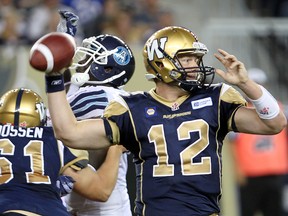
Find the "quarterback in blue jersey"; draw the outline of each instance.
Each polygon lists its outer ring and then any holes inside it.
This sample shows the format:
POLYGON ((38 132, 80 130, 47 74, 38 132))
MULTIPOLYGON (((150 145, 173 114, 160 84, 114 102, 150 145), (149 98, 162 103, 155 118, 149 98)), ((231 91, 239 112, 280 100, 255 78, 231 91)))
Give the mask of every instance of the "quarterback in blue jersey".
POLYGON ((115 185, 118 169, 117 161, 119 162, 123 150, 119 145, 119 151, 107 156, 107 162, 113 158, 112 163, 103 164, 104 170, 100 168, 99 172, 95 172, 87 165, 88 159, 88 154, 84 154, 83 151, 74 151, 69 149, 56 139, 52 127, 44 127, 46 116, 46 111, 43 101, 39 95, 33 91, 28 89, 21 88, 8 91, 0 98, 0 167, 1 171, 0 180, 0 212, 4 215, 36 215, 49 216, 53 215, 62 216, 70 216, 62 203, 56 181, 60 173, 72 177, 74 181, 74 191, 90 199, 101 201, 107 200, 115 185))
POLYGON ((140 92, 132 93, 128 96, 119 96, 106 108, 102 119, 77 121, 66 99, 63 81, 63 75, 59 73, 46 74, 46 84, 48 95, 48 104, 53 123, 56 136, 67 145, 74 148, 103 148, 117 143, 121 143, 134 154, 137 176, 137 196, 135 213, 139 216, 173 216, 181 214, 187 216, 197 216, 220 215, 220 209, 222 166, 222 145, 225 137, 229 131, 262 134, 277 134, 287 125, 287 120, 274 97, 262 86, 249 79, 244 64, 234 56, 220 48, 215 56, 224 67, 226 71, 204 66, 202 57, 208 52, 207 47, 198 41, 196 35, 189 30, 179 26, 170 26, 159 30, 152 35, 145 44, 143 53, 145 66, 147 71, 146 78, 155 82, 155 88, 147 92, 140 92), (245 99, 231 85, 237 86, 249 99, 254 104, 254 108, 247 108, 245 99), (212 84, 215 73, 227 83, 212 84), (57 86, 53 85, 57 81, 57 86))

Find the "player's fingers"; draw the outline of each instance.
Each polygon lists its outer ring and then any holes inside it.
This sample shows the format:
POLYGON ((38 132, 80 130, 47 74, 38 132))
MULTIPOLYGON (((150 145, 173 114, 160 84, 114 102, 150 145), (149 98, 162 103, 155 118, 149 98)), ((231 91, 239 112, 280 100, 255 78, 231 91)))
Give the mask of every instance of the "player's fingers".
MULTIPOLYGON (((218 49, 218 52, 222 55, 222 59, 221 61, 222 63, 229 62, 229 63, 231 62, 238 61, 236 57, 237 56, 232 55, 225 51, 221 49, 218 49)), ((218 56, 219 58, 219 55, 218 56)))
POLYGON ((215 53, 214 55, 218 61, 219 60, 222 64, 224 60, 224 58, 223 57, 215 53))
POLYGON ((229 53, 221 49, 216 50, 222 55, 225 57, 225 56, 230 55, 229 53))
POLYGON ((224 58, 226 57, 221 56, 218 54, 214 54, 214 55, 216 58, 217 59, 226 67, 229 67, 230 62, 231 63, 230 59, 224 58))
POLYGON ((236 61, 237 62, 232 62, 229 67, 229 69, 233 69, 239 66, 240 66, 240 62, 236 61))
POLYGON ((228 55, 224 57, 227 61, 234 62, 238 61, 238 59, 233 55, 228 55))
POLYGON ((71 12, 67 11, 63 14, 65 14, 65 17, 73 17, 75 15, 71 12))
POLYGON ((225 72, 219 69, 215 69, 215 73, 219 75, 220 77, 224 77, 225 73, 225 72))
POLYGON ((72 18, 79 19, 78 16, 73 13, 69 11, 66 11, 65 14, 66 17, 72 18))
POLYGON ((65 18, 65 11, 61 10, 58 11, 58 12, 62 18, 65 18))

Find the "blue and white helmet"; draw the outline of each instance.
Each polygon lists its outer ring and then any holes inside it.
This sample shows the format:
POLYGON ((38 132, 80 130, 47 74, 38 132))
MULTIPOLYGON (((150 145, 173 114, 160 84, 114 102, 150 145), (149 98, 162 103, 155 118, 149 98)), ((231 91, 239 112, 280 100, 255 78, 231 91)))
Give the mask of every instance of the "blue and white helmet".
POLYGON ((69 69, 76 72, 72 75, 71 82, 77 86, 81 86, 85 83, 90 84, 109 84, 115 87, 120 87, 126 84, 131 78, 134 72, 135 68, 135 60, 133 54, 131 50, 126 43, 119 38, 115 36, 107 34, 96 36, 84 39, 81 47, 77 47, 74 58, 73 57, 73 62, 69 69))

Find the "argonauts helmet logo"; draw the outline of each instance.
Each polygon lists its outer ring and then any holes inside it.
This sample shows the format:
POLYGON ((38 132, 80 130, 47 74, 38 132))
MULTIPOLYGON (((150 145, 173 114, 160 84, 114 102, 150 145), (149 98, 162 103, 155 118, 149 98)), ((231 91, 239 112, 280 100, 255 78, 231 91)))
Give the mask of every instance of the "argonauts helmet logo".
POLYGON ((113 54, 113 57, 116 63, 118 63, 120 65, 126 65, 130 62, 131 56, 130 58, 130 53, 127 48, 126 48, 122 46, 118 46, 116 49, 118 50, 113 54))

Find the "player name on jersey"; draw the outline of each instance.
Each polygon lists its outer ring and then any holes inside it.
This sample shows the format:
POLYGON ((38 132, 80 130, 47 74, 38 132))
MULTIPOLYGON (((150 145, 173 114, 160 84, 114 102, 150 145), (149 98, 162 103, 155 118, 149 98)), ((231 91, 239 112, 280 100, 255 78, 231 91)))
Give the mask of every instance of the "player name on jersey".
POLYGON ((18 136, 21 137, 38 138, 42 138, 43 134, 43 128, 39 127, 27 128, 20 127, 16 127, 12 125, 0 125, 0 135, 3 137, 7 137, 9 136, 14 137, 18 136))

